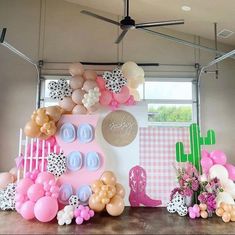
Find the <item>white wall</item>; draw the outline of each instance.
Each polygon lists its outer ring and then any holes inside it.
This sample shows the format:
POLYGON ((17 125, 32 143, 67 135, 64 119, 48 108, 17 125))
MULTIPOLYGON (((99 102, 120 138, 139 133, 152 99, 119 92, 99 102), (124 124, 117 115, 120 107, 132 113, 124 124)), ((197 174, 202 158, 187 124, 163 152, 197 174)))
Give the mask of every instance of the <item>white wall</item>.
MULTIPOLYGON (((129 32, 123 43, 118 46, 113 43, 120 31, 115 26, 92 18, 79 13, 82 7, 60 0, 0 0, 0 25, 8 28, 6 40, 34 60, 42 59, 48 61, 92 61, 96 62, 103 61, 111 62, 119 60, 132 60, 138 62, 158 62, 162 64, 193 64, 197 62, 205 64, 211 60, 214 55, 206 52, 196 50, 192 48, 162 39, 140 31, 129 32), (42 9, 40 21, 40 8, 42 9)), ((12 167, 17 153, 17 139, 18 129, 24 125, 35 107, 36 81, 36 74, 33 67, 6 49, 0 46, 0 83, 0 95, 1 99, 0 108, 1 114, 0 119, 1 123, 0 128, 0 170, 6 170, 12 167)), ((220 71, 220 79, 216 81, 212 75, 203 76, 201 93, 202 123, 203 131, 211 127, 217 131, 217 147, 225 151, 229 156, 232 162, 235 163, 234 136, 235 127, 233 123, 235 114, 234 103, 235 97, 234 60, 229 59, 219 65, 220 71)), ((193 73, 194 69, 190 67, 159 66, 155 68, 155 74, 165 74, 186 76, 193 73)), ((163 29, 161 31, 193 42, 196 37, 163 29)), ((201 44, 213 47, 213 42, 201 38, 201 44)), ((117 20, 118 17, 102 12, 98 13, 117 20)), ((222 49, 229 50, 233 48, 220 45, 222 49)))

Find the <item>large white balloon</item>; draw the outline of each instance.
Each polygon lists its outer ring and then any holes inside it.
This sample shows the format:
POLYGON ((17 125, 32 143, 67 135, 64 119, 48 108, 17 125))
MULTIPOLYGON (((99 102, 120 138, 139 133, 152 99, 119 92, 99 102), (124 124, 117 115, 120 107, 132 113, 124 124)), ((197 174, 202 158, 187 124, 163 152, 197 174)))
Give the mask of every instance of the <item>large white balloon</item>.
POLYGON ((210 179, 216 178, 217 177, 221 182, 222 183, 227 181, 228 177, 228 173, 227 169, 223 166, 218 164, 216 164, 212 166, 209 171, 209 175, 210 179))
POLYGON ((129 61, 125 63, 124 63, 121 69, 124 76, 127 80, 130 79, 132 79, 138 76, 140 72, 138 66, 135 62, 129 61))
POLYGON ((222 188, 223 186, 224 191, 230 194, 233 198, 234 200, 235 198, 235 185, 234 183, 231 179, 227 179, 227 181, 223 183, 222 188))
POLYGON ((227 192, 221 192, 217 195, 216 199, 216 203, 217 209, 222 201, 223 202, 230 204, 235 204, 233 199, 231 195, 227 192))

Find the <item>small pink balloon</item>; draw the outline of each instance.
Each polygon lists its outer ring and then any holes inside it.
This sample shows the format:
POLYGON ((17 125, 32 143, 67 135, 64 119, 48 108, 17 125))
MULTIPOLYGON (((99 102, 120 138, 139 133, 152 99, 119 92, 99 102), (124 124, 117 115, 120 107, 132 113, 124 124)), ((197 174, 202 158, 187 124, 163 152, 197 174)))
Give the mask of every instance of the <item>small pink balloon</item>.
POLYGON ((203 149, 201 151, 201 155, 202 159, 204 157, 210 157, 210 154, 207 150, 203 149))
POLYGON ((24 194, 26 195, 28 190, 30 186, 34 184, 32 180, 28 178, 23 178, 25 179, 20 180, 17 185, 16 190, 16 192, 24 195, 24 194))
POLYGON ((99 101, 101 105, 106 106, 107 106, 111 103, 112 99, 112 95, 110 91, 105 90, 101 92, 101 95, 99 101))
POLYGON ((22 204, 20 211, 20 213, 24 219, 29 220, 33 219, 35 217, 34 212, 35 203, 31 201, 26 201, 26 202, 22 204))
POLYGON ((51 180, 54 180, 55 178, 51 173, 47 172, 43 172, 39 173, 37 178, 35 182, 36 183, 40 184, 47 183, 51 180))
POLYGON ((201 164, 203 172, 203 173, 207 174, 208 173, 210 168, 213 166, 213 162, 212 159, 211 159, 208 157, 204 156, 204 158, 203 156, 201 160, 201 164))
POLYGON ((87 80, 96 80, 97 74, 95 71, 91 70, 85 70, 84 74, 83 72, 83 77, 87 80))
POLYGON ((77 75, 82 75, 84 73, 84 69, 82 64, 80 63, 74 63, 69 66, 69 71, 72 76, 77 75))
POLYGON ((86 92, 81 89, 77 89, 73 91, 72 95, 72 99, 74 103, 79 104, 83 104, 82 101, 84 97, 85 93, 86 92))
POLYGON ((72 114, 87 114, 88 111, 87 110, 84 106, 85 105, 79 104, 77 105, 76 105, 72 111, 72 114))
POLYGON ((35 203, 34 212, 35 216, 39 221, 44 222, 48 222, 55 218, 56 214, 57 216, 58 208, 58 204, 56 199, 51 197, 45 196, 41 198, 35 203))
POLYGON ((14 178, 14 183, 17 179, 17 174, 18 170, 15 166, 14 168, 11 168, 9 172, 14 178))
POLYGON ((47 146, 49 142, 51 148, 53 148, 55 146, 56 142, 56 140, 54 136, 49 137, 46 141, 45 144, 47 146))
POLYGON ((214 164, 216 164, 225 165, 227 161, 227 157, 226 157, 225 153, 219 150, 215 150, 210 153, 210 157, 212 160, 214 164))
POLYGON ((235 180, 235 166, 231 164, 226 164, 224 165, 227 170, 229 175, 229 179, 233 180, 234 182, 235 180))
POLYGON ((76 105, 73 101, 71 97, 64 97, 62 101, 59 101, 59 104, 62 109, 68 112, 71 112, 75 105, 76 105))
POLYGON ((43 185, 41 184, 35 184, 31 185, 27 192, 27 195, 30 200, 34 202, 35 202, 40 198, 44 196, 44 192, 43 185))
POLYGON ((70 81, 70 85, 73 90, 79 89, 82 88, 83 84, 85 80, 82 76, 78 75, 74 76, 73 76, 70 81))
POLYGON ((100 90, 100 91, 105 90, 105 80, 101 77, 100 76, 96 78, 96 81, 100 90))
POLYGON ((87 92, 91 89, 95 89, 93 88, 98 87, 98 85, 96 81, 94 80, 86 80, 83 85, 83 88, 82 89, 87 92))
POLYGON ((121 104, 125 103, 129 98, 130 96, 129 90, 127 86, 123 86, 120 92, 121 93, 113 93, 113 96, 115 100, 121 104))

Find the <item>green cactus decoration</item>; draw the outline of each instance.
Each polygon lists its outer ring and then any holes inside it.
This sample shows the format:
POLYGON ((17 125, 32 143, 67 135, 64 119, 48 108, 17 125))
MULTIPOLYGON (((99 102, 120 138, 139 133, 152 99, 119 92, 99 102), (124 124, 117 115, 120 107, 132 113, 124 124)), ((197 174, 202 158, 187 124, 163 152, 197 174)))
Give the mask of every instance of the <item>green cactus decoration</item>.
POLYGON ((190 125, 190 145, 191 153, 187 155, 184 151, 184 146, 182 142, 177 142, 176 145, 176 158, 177 162, 190 162, 195 166, 197 170, 201 173, 201 166, 200 162, 201 158, 201 146, 204 145, 211 145, 215 144, 215 133, 212 129, 207 131, 207 136, 205 137, 201 137, 200 132, 199 125, 194 123, 190 125))

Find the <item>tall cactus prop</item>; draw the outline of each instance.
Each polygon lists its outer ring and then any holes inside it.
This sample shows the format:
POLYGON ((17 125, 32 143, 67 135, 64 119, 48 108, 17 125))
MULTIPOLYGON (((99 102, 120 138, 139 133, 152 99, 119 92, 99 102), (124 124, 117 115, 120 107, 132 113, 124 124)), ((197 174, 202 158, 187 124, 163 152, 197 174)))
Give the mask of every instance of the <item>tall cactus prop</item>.
POLYGON ((184 146, 182 142, 177 142, 176 145, 176 158, 177 162, 190 162, 195 166, 197 170, 201 173, 201 166, 200 162, 201 158, 201 146, 204 145, 211 145, 215 144, 215 133, 212 129, 207 131, 207 136, 205 137, 201 137, 200 132, 199 125, 194 123, 190 125, 190 145, 191 153, 187 155, 184 151, 184 146))

